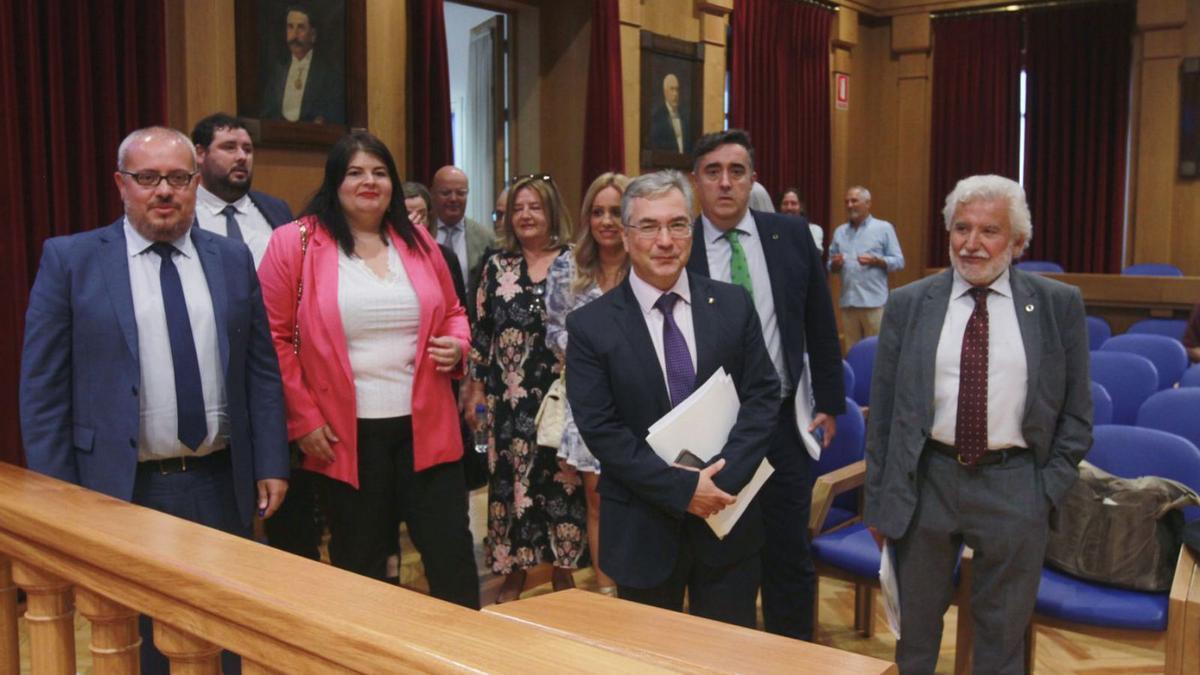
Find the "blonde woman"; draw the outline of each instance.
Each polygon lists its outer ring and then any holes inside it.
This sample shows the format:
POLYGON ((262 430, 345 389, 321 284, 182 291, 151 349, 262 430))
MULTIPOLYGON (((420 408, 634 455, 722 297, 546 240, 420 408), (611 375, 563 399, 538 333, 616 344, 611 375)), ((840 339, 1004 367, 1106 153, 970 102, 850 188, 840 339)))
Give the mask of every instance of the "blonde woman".
MULTIPOLYGON (((576 237, 573 254, 557 258, 548 273, 546 303, 548 344, 562 362, 565 358, 568 338, 565 324, 568 313, 599 297, 624 279, 629 263, 622 241, 621 199, 629 179, 618 173, 605 173, 598 177, 588 188, 583 201, 580 230, 576 237)), ((563 436, 558 456, 581 473, 585 490, 587 509, 587 538, 597 582, 602 593, 615 594, 615 582, 601 571, 598 559, 599 541, 600 498, 596 490, 600 472, 600 464, 583 443, 568 407, 566 411, 563 436)))
POLYGON ((545 392, 560 374, 563 365, 546 344, 544 293, 547 274, 554 260, 568 256, 572 227, 557 189, 549 175, 518 177, 510 188, 503 228, 499 228, 499 250, 486 262, 477 292, 477 316, 472 339, 472 379, 465 397, 464 415, 473 429, 490 420, 487 560, 492 572, 506 576, 496 602, 516 600, 524 587, 527 570, 546 560, 554 565, 552 580, 556 591, 574 586, 572 574, 584 550, 586 510, 576 469, 558 460, 553 449, 537 445, 535 419, 545 392), (475 405, 485 402, 489 420, 476 419, 475 405))

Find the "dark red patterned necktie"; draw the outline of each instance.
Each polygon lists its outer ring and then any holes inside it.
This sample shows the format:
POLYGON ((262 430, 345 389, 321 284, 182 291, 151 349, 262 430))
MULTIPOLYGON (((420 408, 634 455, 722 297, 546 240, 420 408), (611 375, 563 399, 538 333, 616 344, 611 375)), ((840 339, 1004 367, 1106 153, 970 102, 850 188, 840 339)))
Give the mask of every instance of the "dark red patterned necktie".
POLYGON ((988 449, 988 423, 987 414, 988 392, 988 336, 989 326, 987 300, 990 289, 985 287, 974 287, 969 290, 975 301, 975 307, 968 321, 963 337, 960 364, 960 372, 955 437, 955 447, 959 455, 959 462, 972 467, 988 449))

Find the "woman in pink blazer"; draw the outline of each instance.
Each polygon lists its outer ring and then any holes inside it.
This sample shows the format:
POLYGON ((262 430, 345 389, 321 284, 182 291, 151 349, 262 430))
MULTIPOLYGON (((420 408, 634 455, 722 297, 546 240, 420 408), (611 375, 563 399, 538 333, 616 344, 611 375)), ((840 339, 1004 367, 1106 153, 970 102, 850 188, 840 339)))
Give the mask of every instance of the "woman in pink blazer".
POLYGON ((469 345, 468 323, 442 254, 426 231, 409 223, 394 159, 382 141, 365 132, 353 132, 337 142, 327 158, 323 183, 299 220, 275 230, 258 273, 284 383, 289 435, 304 454, 303 468, 319 473, 331 534, 329 553, 334 566, 384 580, 387 557, 397 550, 398 524, 404 520, 423 560, 432 595, 469 607, 479 607, 478 581, 468 521, 466 492, 461 463, 463 444, 449 378, 462 376, 469 345))

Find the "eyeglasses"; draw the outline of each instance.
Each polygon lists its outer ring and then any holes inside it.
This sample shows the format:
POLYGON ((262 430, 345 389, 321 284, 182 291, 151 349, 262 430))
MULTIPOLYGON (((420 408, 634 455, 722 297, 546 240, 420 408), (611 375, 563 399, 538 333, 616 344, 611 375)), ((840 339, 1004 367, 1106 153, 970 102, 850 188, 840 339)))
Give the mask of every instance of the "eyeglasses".
POLYGON ((532 174, 516 175, 512 176, 510 180, 510 184, 514 184, 522 180, 531 179, 535 179, 547 182, 552 182, 553 180, 552 176, 548 174, 532 174))
POLYGON ((673 239, 686 239, 692 236, 692 227, 690 223, 684 222, 675 222, 665 225, 666 226, 650 223, 646 223, 628 226, 628 229, 638 238, 644 240, 649 240, 656 239, 659 235, 660 231, 665 228, 673 239))
POLYGON ((148 188, 156 188, 164 179, 171 188, 177 189, 186 187, 198 173, 198 171, 189 172, 181 170, 170 172, 166 174, 160 174, 154 171, 148 171, 132 172, 120 170, 119 173, 129 176, 140 186, 148 188))
POLYGON ((491 219, 493 224, 497 224, 502 221, 504 216, 504 212, 498 209, 491 212, 491 219))

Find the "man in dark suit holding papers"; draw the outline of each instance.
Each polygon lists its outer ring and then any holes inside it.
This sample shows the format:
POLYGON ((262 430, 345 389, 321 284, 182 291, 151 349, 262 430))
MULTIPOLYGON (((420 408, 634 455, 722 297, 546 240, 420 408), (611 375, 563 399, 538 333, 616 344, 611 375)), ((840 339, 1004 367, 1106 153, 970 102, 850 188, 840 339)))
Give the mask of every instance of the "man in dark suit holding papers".
POLYGON ((616 580, 621 598, 681 611, 686 589, 691 614, 752 627, 755 623, 755 596, 760 574, 759 550, 763 540, 762 519, 753 503, 725 538, 719 540, 703 520, 731 505, 762 463, 778 414, 780 384, 766 350, 754 305, 745 289, 685 273, 691 246, 691 188, 680 173, 667 171, 641 176, 629 184, 622 201, 623 236, 632 271, 621 285, 568 317, 567 394, 583 439, 604 467, 599 488, 602 499, 601 565, 616 580), (647 429, 721 368, 732 377, 741 404, 733 427, 720 453, 703 469, 671 465, 660 459, 646 442, 647 429))

